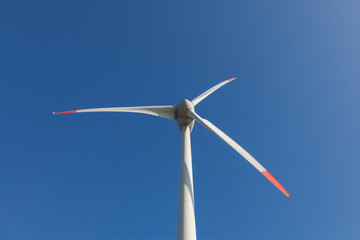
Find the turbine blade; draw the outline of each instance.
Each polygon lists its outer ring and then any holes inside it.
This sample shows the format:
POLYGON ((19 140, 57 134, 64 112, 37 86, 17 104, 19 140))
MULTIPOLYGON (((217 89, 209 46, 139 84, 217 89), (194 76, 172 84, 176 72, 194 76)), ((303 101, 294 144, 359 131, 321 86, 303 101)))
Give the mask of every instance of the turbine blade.
POLYGON ((208 96, 219 88, 233 80, 237 79, 236 78, 232 78, 227 80, 226 80, 216 85, 205 92, 194 99, 192 101, 193 105, 195 106, 208 96))
POLYGON ((288 197, 290 197, 290 195, 286 190, 268 171, 253 157, 244 149, 232 139, 219 129, 210 122, 207 120, 202 118, 193 111, 189 110, 188 115, 192 117, 196 120, 201 124, 207 128, 224 141, 236 151, 241 155, 253 166, 259 171, 271 182, 281 191, 288 197))
POLYGON ((172 120, 175 120, 175 114, 176 106, 141 106, 137 107, 120 107, 102 108, 98 108, 84 109, 76 110, 61 112, 56 112, 58 113, 53 112, 53 114, 77 113, 90 112, 123 112, 140 113, 152 115, 172 120))

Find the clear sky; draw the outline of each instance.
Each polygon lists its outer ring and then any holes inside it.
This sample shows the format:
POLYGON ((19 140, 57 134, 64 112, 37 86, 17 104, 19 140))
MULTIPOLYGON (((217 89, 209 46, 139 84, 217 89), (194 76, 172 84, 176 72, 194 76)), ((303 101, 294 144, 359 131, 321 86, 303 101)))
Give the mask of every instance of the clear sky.
POLYGON ((360 239, 360 179, 359 175, 360 97, 360 2, 355 0, 333 1, 131 1, 30 1, 2 0, 0 6, 0 239, 9 240, 91 240, 140 239, 159 240, 176 239, 180 149, 181 137, 175 121, 145 115, 126 113, 106 113, 51 115, 52 112, 94 107, 104 107, 178 104, 184 98, 192 99, 219 82, 234 77, 238 79, 223 87, 198 105, 196 110, 199 115, 211 121, 251 153, 293 195, 289 199, 231 148, 196 122, 192 137, 197 239, 219 240, 317 239, 360 239))

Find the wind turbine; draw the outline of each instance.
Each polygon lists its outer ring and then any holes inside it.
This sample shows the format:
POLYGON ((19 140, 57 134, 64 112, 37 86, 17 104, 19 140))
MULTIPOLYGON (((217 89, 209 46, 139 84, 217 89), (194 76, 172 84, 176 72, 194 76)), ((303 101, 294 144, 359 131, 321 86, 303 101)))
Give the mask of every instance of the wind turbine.
POLYGON ((62 112, 52 113, 55 114, 76 113, 93 112, 128 112, 148 114, 172 120, 177 120, 178 127, 182 136, 180 173, 179 196, 178 218, 177 237, 178 240, 196 240, 196 230, 194 206, 194 199, 192 166, 191 145, 190 134, 193 128, 195 120, 215 134, 241 155, 253 166, 259 171, 282 192, 288 197, 291 196, 280 183, 253 157, 244 149, 232 139, 206 119, 200 117, 195 111, 194 107, 212 93, 218 89, 236 78, 232 78, 222 82, 211 88, 191 101, 185 99, 177 105, 157 106, 122 107, 100 108, 84 109, 62 112))

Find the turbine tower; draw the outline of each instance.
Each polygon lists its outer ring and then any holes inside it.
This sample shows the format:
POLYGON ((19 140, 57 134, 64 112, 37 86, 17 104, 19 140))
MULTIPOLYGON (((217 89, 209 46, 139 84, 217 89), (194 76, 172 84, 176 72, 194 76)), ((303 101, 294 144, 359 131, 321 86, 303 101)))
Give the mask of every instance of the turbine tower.
POLYGON ((177 120, 178 127, 182 135, 181 148, 180 178, 179 185, 179 198, 178 217, 177 240, 196 240, 195 208, 194 207, 193 174, 192 167, 191 144, 190 135, 194 125, 195 120, 208 129, 224 141, 237 152, 242 156, 253 166, 259 171, 282 192, 288 197, 291 196, 280 183, 253 157, 244 149, 232 139, 215 126, 209 121, 196 114, 194 107, 216 90, 235 79, 235 78, 224 81, 211 88, 191 101, 185 99, 177 105, 157 106, 122 107, 98 108, 84 109, 53 113, 54 114, 76 113, 93 112, 128 112, 148 114, 172 120, 177 120))

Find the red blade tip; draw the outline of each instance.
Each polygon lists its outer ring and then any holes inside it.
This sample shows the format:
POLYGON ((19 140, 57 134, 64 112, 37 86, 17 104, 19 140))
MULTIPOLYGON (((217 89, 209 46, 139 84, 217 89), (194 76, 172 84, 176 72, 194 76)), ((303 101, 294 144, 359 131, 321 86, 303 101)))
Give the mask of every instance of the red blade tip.
POLYGON ((71 110, 73 111, 58 112, 57 113, 53 112, 53 114, 61 114, 72 113, 76 113, 76 110, 71 110))
POLYGON ((232 78, 230 79, 226 80, 229 82, 236 79, 237 78, 232 78))
POLYGON ((267 171, 262 172, 262 174, 270 181, 281 191, 288 197, 290 197, 290 195, 282 185, 267 171))

